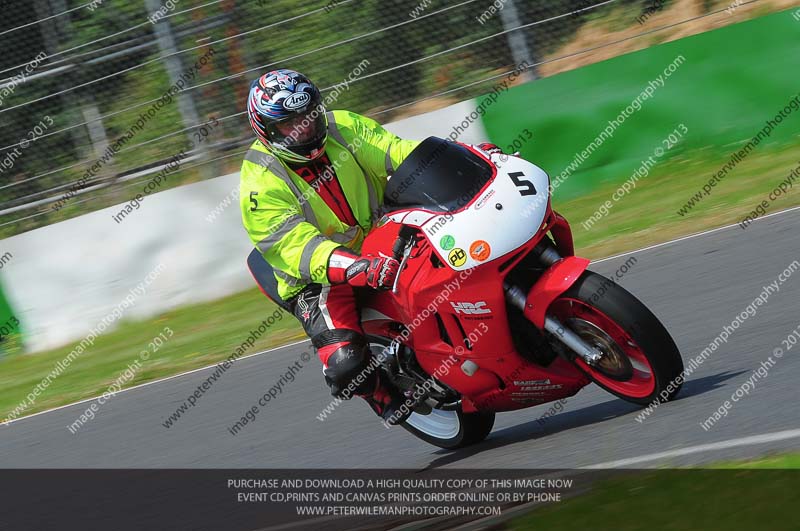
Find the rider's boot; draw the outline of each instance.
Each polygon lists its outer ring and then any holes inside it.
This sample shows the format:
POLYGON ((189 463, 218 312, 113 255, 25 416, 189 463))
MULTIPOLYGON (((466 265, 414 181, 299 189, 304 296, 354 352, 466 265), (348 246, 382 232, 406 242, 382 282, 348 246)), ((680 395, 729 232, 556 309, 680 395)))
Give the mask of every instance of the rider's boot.
POLYGON ((385 377, 378 373, 376 375, 376 385, 371 395, 361 395, 377 415, 383 418, 385 423, 389 425, 400 425, 409 417, 412 411, 412 405, 400 391, 395 386, 388 382, 384 382, 385 377))

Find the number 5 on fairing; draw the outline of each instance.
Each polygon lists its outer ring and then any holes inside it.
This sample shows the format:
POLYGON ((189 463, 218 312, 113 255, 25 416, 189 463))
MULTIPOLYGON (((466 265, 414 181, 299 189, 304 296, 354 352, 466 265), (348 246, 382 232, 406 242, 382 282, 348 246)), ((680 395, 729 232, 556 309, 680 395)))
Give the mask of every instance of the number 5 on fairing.
POLYGON ((526 176, 521 172, 512 172, 508 174, 511 179, 517 187, 517 188, 521 188, 519 192, 521 196, 536 195, 537 193, 536 189, 533 183, 526 179, 521 178, 526 176))

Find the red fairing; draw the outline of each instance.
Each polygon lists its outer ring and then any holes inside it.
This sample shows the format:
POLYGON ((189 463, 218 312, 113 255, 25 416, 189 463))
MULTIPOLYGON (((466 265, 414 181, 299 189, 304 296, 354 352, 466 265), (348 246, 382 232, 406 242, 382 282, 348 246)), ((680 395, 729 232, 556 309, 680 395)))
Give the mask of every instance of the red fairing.
POLYGON ((545 315, 551 303, 575 283, 580 276, 587 268, 590 262, 588 259, 572 256, 567 256, 557 262, 548 269, 536 283, 529 293, 526 302, 525 316, 535 324, 540 330, 544 328, 545 315))
POLYGON ((555 211, 553 211, 553 221, 552 225, 549 229, 551 232, 559 252, 563 256, 570 256, 574 255, 574 249, 572 233, 569 225, 566 219, 555 211))
MULTIPOLYGON (((412 348, 421 367, 427 372, 462 394, 462 407, 465 412, 480 410, 507 411, 556 400, 574 394, 590 381, 571 364, 559 358, 546 368, 536 365, 519 354, 514 347, 507 313, 503 282, 511 267, 501 268, 507 260, 501 258, 466 271, 455 271, 441 262, 426 239, 420 239, 400 275, 397 292, 369 292, 362 301, 363 311, 362 323, 365 333, 398 340, 412 348), (526 382, 543 382, 550 382, 539 392, 528 392, 526 382), (475 363, 477 368, 470 376, 461 367, 468 361, 475 363)), ((388 253, 397 237, 399 224, 389 222, 369 233, 362 250, 364 254, 388 253)), ((547 231, 543 231, 522 248, 512 253, 522 256, 531 250, 547 231)))
MULTIPOLYGON (((507 411, 558 400, 575 394, 590 381, 574 364, 559 356, 545 368, 516 351, 507 313, 507 303, 503 287, 507 275, 550 233, 562 258, 535 283, 527 298, 529 309, 524 315, 541 329, 548 306, 575 282, 588 265, 588 260, 574 257, 572 234, 565 219, 553 211, 548 201, 543 224, 532 238, 518 249, 466 271, 455 271, 442 260, 426 237, 419 236, 409 258, 400 272, 397 291, 369 292, 362 300, 362 326, 367 334, 398 340, 412 349, 419 364, 425 372, 461 394, 462 410, 467 413, 480 410, 507 411)), ((401 225, 389 219, 368 235, 361 250, 364 255, 390 255, 401 225)), ((466 147, 485 159, 485 154, 471 146, 466 147)), ((494 167, 494 173, 484 189, 489 186, 497 174, 494 167)), ((404 219, 400 212, 394 212, 394 219, 404 219)), ((473 200, 458 211, 472 207, 473 200)))

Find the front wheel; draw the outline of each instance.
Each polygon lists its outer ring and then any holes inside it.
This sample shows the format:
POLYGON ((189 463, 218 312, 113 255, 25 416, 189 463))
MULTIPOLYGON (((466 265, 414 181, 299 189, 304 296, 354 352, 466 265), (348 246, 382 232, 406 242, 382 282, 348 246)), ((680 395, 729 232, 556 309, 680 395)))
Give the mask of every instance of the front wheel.
POLYGON ((547 312, 580 336, 583 340, 603 353, 601 360, 594 365, 589 365, 580 356, 575 356, 573 361, 581 371, 602 388, 620 398, 639 405, 646 405, 657 400, 664 402, 671 400, 680 390, 682 383, 675 380, 683 372, 683 363, 678 349, 669 333, 654 314, 642 303, 622 287, 597 273, 585 271, 574 285, 552 303, 547 312))

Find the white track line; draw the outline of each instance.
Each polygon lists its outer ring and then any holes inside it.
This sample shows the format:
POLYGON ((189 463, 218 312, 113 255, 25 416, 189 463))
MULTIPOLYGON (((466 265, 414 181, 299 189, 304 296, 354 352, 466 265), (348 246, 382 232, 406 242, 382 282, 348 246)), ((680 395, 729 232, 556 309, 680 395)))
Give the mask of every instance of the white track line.
POLYGON ((632 458, 624 459, 582 467, 586 469, 607 469, 624 467, 663 459, 683 456, 698 453, 738 447, 756 445, 796 438, 800 438, 800 429, 793 429, 766 434, 733 439, 712 443, 682 448, 632 458))
MULTIPOLYGON (((684 236, 676 239, 635 250, 626 252, 592 261, 592 263, 597 263, 610 260, 628 255, 653 249, 705 235, 740 226, 736 223, 734 224, 728 225, 684 236)), ((795 211, 800 210, 800 206, 798 206, 763 216, 754 220, 755 222, 775 216, 795 211)))
MULTIPOLYGON (((597 263, 657 248, 678 242, 702 236, 738 226, 738 224, 733 224, 689 235, 665 242, 603 258, 591 262, 597 263)), ((215 367, 217 364, 212 365, 156 380, 128 388, 122 389, 114 395, 125 392, 141 388, 150 385, 156 384, 215 367)), ((7 423, 0 421, 0 424, 7 426, 16 422, 95 400, 101 396, 101 395, 29 415, 11 420, 7 423)), ((236 361, 245 359, 288 347, 296 345, 309 341, 309 339, 304 340, 241 357, 236 361)), ((756 221, 798 210, 800 210, 800 206, 798 206, 763 216, 753 221, 756 221)))
MULTIPOLYGON (((211 365, 170 376, 161 379, 155 380, 120 390, 113 394, 113 396, 152 385, 175 379, 184 376, 213 368, 223 361, 211 365)), ((93 401, 103 396, 99 395, 94 397, 88 398, 75 402, 14 419, 7 422, 0 421, 0 425, 9 425, 23 420, 42 415, 88 402, 93 401)), ((310 340, 307 339, 276 347, 237 358, 235 362, 256 356, 308 342, 310 340)))

